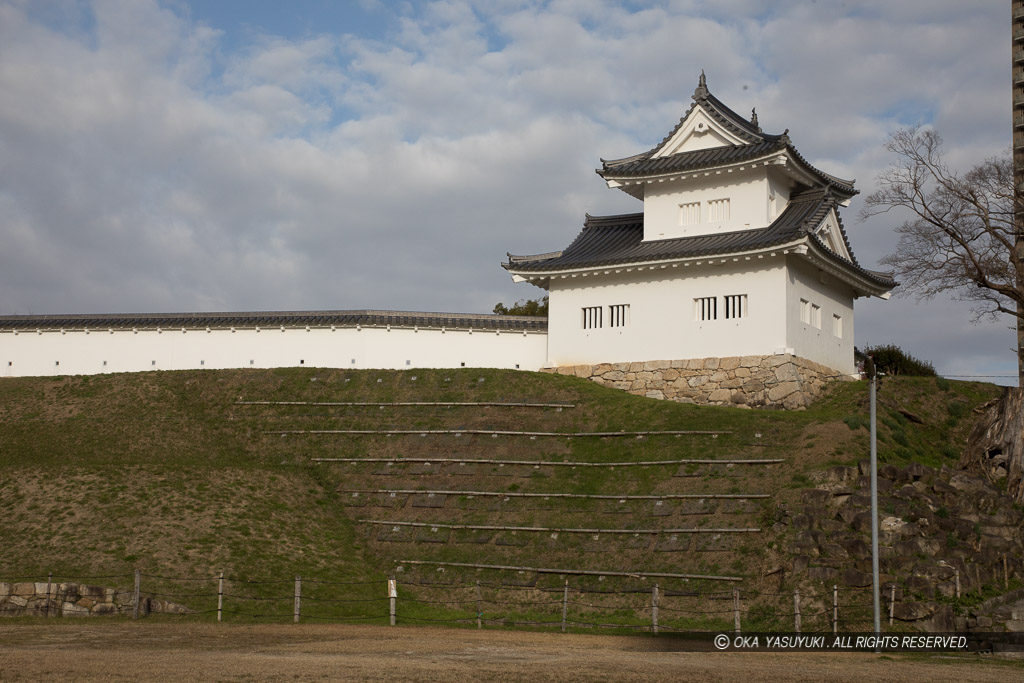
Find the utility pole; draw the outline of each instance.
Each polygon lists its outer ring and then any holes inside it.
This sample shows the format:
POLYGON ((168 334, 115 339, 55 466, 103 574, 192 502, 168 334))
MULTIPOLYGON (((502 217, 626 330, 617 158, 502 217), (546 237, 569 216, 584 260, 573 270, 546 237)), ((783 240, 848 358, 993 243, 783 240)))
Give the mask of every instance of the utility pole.
MULTIPOLYGON (((1011 0, 1012 52, 1012 85, 1013 141, 1014 202, 1015 236, 1011 264, 1017 266, 1017 288, 1024 287, 1022 270, 1019 266, 1024 260, 1024 179, 1024 0, 1011 0)), ((1024 321, 1024 311, 1018 303, 1017 314, 1018 387, 1024 387, 1024 321)))
POLYGON ((873 618, 874 632, 876 636, 880 636, 880 592, 879 569, 879 548, 878 541, 879 531, 877 481, 877 442, 876 397, 877 371, 873 358, 869 355, 865 362, 865 370, 869 383, 870 405, 870 473, 871 523, 873 610, 873 618))

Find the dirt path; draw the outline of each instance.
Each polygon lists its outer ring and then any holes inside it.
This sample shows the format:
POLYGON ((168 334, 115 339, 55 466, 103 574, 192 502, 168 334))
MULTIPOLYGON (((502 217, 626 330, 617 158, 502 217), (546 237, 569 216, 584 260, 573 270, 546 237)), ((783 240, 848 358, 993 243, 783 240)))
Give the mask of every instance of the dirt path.
POLYGON ((56 680, 147 681, 372 680, 411 681, 488 680, 515 681, 758 681, 891 681, 954 680, 959 683, 1012 680, 1024 675, 1024 665, 975 657, 885 656, 870 654, 734 654, 664 651, 672 645, 664 639, 541 633, 336 625, 254 626, 63 621, 59 624, 0 623, 0 681, 56 680))

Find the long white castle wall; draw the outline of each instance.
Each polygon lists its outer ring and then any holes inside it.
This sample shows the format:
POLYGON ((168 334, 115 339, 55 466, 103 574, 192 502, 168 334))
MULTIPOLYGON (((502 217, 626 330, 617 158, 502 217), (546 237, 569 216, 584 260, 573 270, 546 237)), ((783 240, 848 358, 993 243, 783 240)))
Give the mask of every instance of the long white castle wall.
POLYGON ((392 369, 480 367, 531 370, 539 370, 546 364, 547 334, 538 332, 398 327, 310 327, 211 329, 161 329, 132 329, 0 332, 0 375, 9 377, 66 375, 161 370, 298 367, 323 367, 392 369))
POLYGON ((783 256, 732 260, 714 265, 692 265, 639 270, 621 267, 619 274, 551 279, 549 293, 548 359, 551 366, 572 366, 603 363, 733 356, 762 356, 788 352, 786 316, 787 303, 781 294, 787 290, 783 256), (723 295, 747 294, 747 316, 737 319, 723 319, 723 295), (711 296, 718 297, 719 319, 703 321, 696 319, 694 299, 711 296), (628 321, 624 327, 609 327, 609 305, 629 304, 628 321), (603 327, 584 330, 582 308, 603 307, 603 327))

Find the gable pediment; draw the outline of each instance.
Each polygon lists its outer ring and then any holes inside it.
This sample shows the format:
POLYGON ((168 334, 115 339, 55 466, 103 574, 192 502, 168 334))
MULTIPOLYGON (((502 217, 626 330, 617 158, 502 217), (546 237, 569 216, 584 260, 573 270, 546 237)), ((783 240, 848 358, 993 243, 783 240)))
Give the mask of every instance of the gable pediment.
POLYGON ((831 209, 824 219, 813 232, 829 250, 848 261, 853 262, 852 255, 846 245, 846 242, 841 231, 838 218, 834 209, 831 209))
POLYGON ((689 113, 679 129, 652 154, 652 158, 661 158, 682 153, 712 148, 748 144, 746 140, 740 137, 710 115, 699 103, 689 113))

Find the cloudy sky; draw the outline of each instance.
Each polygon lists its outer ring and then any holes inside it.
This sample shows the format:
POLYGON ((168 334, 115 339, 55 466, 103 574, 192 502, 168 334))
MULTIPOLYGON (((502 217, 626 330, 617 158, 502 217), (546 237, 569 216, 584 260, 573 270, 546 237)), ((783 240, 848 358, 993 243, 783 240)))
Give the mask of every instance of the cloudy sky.
MULTIPOLYGON (((662 0, 457 0, 408 2, 303 0, 0 0, 0 314, 379 308, 407 310, 489 312, 494 304, 543 294, 528 285, 514 285, 499 265, 506 253, 536 253, 562 248, 578 233, 584 215, 638 211, 642 204, 606 186, 594 172, 600 159, 626 156, 653 147, 685 112, 702 67, 713 93, 740 113, 756 106, 762 128, 777 134, 787 127, 798 150, 822 170, 854 179, 865 196, 890 159, 881 146, 890 131, 905 125, 931 124, 945 137, 951 162, 964 168, 1008 149, 1010 142, 1010 9, 1007 0, 662 0)), ((942 300, 923 303, 858 301, 857 344, 895 343, 947 374, 1015 374, 1011 320, 972 326, 968 307, 942 300)), ((859 197, 843 215, 855 252, 868 268, 895 247, 895 215, 858 223, 859 197)))

